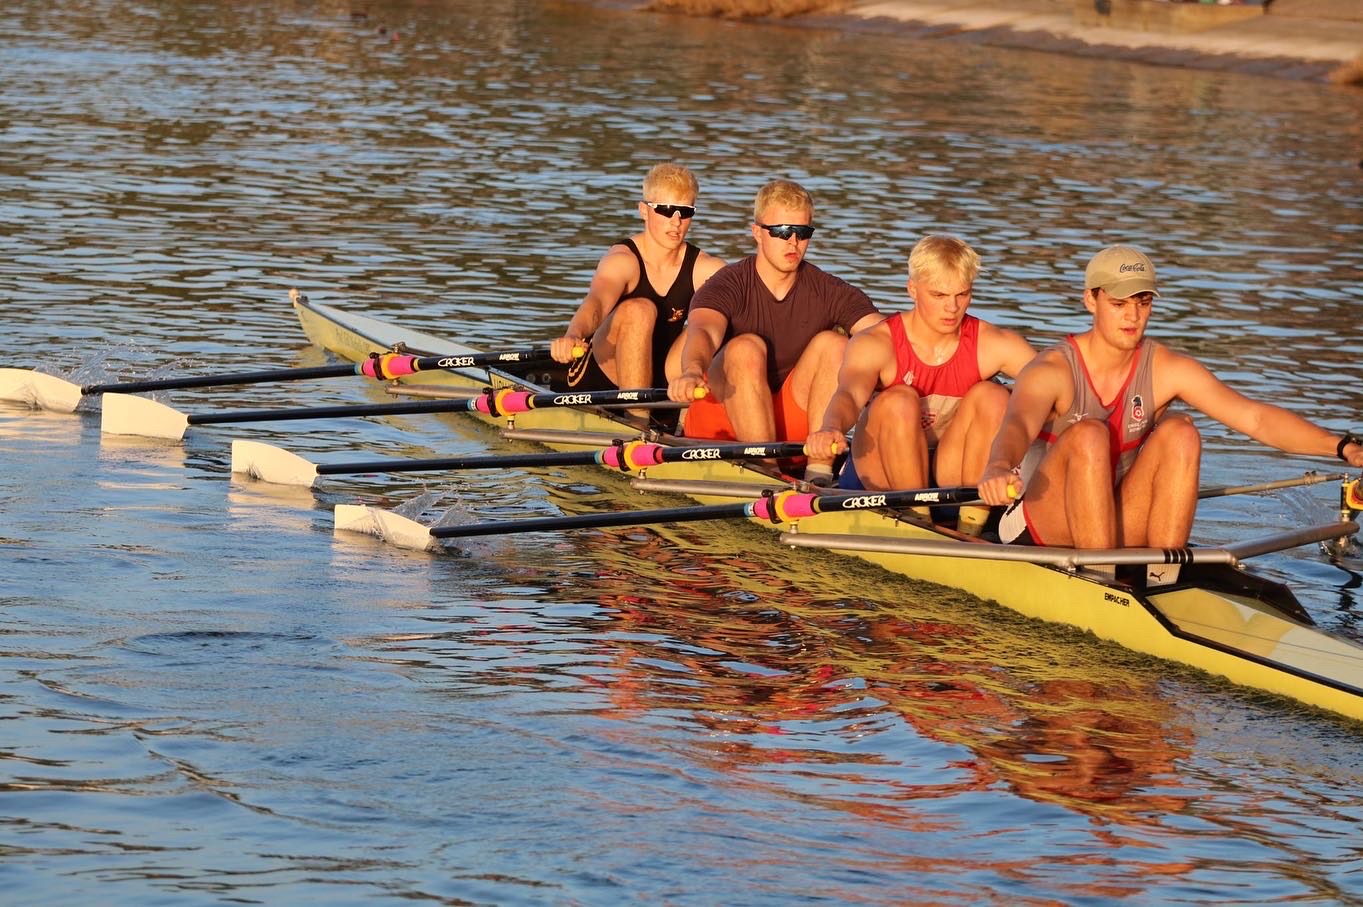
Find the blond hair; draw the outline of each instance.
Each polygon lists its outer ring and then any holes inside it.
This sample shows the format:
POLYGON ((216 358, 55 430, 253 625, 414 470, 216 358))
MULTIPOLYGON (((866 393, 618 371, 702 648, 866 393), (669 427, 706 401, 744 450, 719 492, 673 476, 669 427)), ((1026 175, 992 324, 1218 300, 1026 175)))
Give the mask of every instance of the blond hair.
POLYGON ((953 276, 964 279, 968 284, 973 284, 981 268, 981 258, 968 243, 950 234, 930 234, 918 241, 909 255, 909 280, 928 280, 934 277, 953 276))
POLYGON ((666 190, 671 189, 683 196, 694 200, 698 193, 698 182, 692 173, 684 166, 673 163, 661 163, 653 167, 644 178, 642 188, 644 201, 653 201, 655 196, 666 190))
POLYGON ((761 222, 762 214, 769 206, 777 206, 808 211, 812 222, 814 207, 814 203, 811 194, 796 182, 782 179, 775 179, 764 185, 758 192, 755 199, 753 213, 755 223, 761 222))

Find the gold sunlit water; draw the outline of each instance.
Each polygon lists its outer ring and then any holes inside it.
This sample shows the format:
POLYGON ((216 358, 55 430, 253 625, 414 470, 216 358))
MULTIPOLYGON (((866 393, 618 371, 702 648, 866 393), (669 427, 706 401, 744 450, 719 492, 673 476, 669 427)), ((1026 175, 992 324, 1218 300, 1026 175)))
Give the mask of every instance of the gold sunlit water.
MULTIPOLYGON (((621 478, 574 468, 326 479, 312 492, 267 488, 227 475, 231 437, 254 437, 323 461, 486 453, 507 448, 488 428, 451 416, 191 428, 182 445, 101 437, 96 406, 60 416, 0 404, 0 879, 15 903, 263 902, 633 903, 1358 902, 1359 726, 829 555, 784 550, 754 527, 702 525, 479 540, 433 557, 331 532, 332 506, 436 504, 467 520, 677 502, 633 493, 621 478)), ((540 344, 566 323, 602 251, 636 227, 638 181, 659 158, 688 163, 702 183, 691 239, 730 261, 749 251, 750 198, 774 174, 805 182, 819 201, 810 259, 864 287, 887 310, 902 304, 905 255, 922 232, 947 229, 971 240, 985 259, 974 311, 1046 343, 1085 324, 1077 290, 1087 255, 1115 240, 1147 248, 1162 276, 1152 332, 1201 357, 1233 383, 1338 429, 1357 428, 1363 401, 1351 339, 1363 299, 1363 103, 1356 91, 813 29, 663 17, 573 3, 17 0, 0 30, 0 270, 6 342, 0 365, 43 368, 79 382, 321 364, 286 305, 291 286, 490 349, 540 344)), ((1198 538, 1220 542, 1330 519, 1335 492, 1323 487, 1203 503, 1198 538)), ((1359 569, 1301 551, 1259 559, 1258 568, 1292 585, 1324 626, 1358 637, 1359 569)), ((185 412, 384 401, 378 386, 336 380, 159 394, 185 412)), ((1209 424, 1204 481, 1239 485, 1332 465, 1269 454, 1209 424)))

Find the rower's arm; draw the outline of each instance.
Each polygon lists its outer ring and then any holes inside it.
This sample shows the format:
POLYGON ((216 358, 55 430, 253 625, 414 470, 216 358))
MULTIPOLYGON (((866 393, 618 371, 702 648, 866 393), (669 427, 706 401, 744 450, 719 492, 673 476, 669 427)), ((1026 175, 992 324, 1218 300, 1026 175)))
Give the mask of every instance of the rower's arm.
POLYGON ((846 433, 856 422, 881 380, 887 357, 893 366, 893 349, 883 331, 856 334, 848 342, 838 377, 838 386, 828 404, 821 425, 807 439, 806 449, 810 456, 836 455, 847 450, 846 433))
POLYGON ((1068 370, 1059 356, 1044 354, 1033 359, 1020 373, 1012 391, 1002 424, 994 440, 985 469, 979 483, 980 498, 990 505, 1007 505, 1024 489, 1012 470, 1020 464, 1048 418, 1056 411, 1057 404, 1069 383, 1068 370), (1011 485, 1014 495, 1008 494, 1011 485))
POLYGON ((698 256, 692 271, 693 277, 693 291, 698 290, 704 285, 706 281, 726 264, 723 260, 709 253, 701 252, 698 256))
POLYGON ((606 253, 599 262, 586 295, 576 311, 562 337, 555 339, 551 345, 551 353, 556 361, 564 363, 572 361, 573 349, 592 336, 638 276, 637 261, 621 246, 616 246, 606 253))
MULTIPOLYGON (((1335 458, 1341 435, 1321 427, 1282 407, 1248 398, 1224 383, 1199 362, 1190 357, 1166 350, 1168 361, 1162 368, 1177 382, 1173 387, 1174 395, 1208 416, 1263 443, 1289 453, 1330 458, 1335 458)), ((1349 444, 1344 451, 1350 465, 1363 466, 1363 447, 1349 444)))
POLYGON ((694 398, 695 389, 705 384, 709 367, 723 342, 728 325, 728 318, 715 309, 694 307, 690 310, 683 338, 679 376, 669 383, 669 396, 673 401, 690 403, 694 398))
POLYGON ((987 379, 1000 372, 1011 378, 1017 378, 1037 353, 1029 342, 1016 332, 982 322, 978 355, 981 373, 987 379))

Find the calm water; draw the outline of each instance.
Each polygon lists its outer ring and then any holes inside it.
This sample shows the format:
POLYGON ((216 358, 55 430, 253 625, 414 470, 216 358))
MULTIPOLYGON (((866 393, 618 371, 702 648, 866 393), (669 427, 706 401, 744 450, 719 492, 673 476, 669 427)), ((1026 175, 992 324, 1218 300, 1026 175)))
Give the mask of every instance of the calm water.
MULTIPOLYGON (((17 904, 286 903, 614 904, 963 903, 1363 903, 1363 728, 837 558, 785 552, 750 527, 707 526, 483 541, 436 558, 331 533, 331 507, 348 501, 451 507, 484 517, 606 505, 626 487, 582 469, 327 482, 319 491, 283 491, 228 478, 228 440, 245 435, 332 459, 484 452, 496 445, 489 430, 449 417, 192 430, 182 445, 101 438, 96 410, 66 417, 0 406, 0 901, 17 904)), ((665 18, 560 2, 199 0, 10 0, 0 36, 0 275, 6 365, 39 367, 80 381, 319 364, 285 305, 290 286, 491 348, 543 340, 567 321, 603 248, 632 229, 638 179, 660 158, 692 164, 703 184, 693 239, 728 260, 746 253, 745 208, 765 178, 785 174, 809 184, 821 203, 812 257, 893 308, 903 299, 903 257, 922 232, 948 228, 976 242, 990 268, 977 287, 977 311, 1045 342, 1084 324, 1076 293, 1084 260, 1099 245, 1123 239, 1149 248, 1165 276, 1156 334, 1194 352, 1243 389, 1295 407, 1332 428, 1358 427, 1363 404, 1353 339, 1363 306, 1363 93, 1313 86, 812 30, 665 18)), ((1361 636, 1360 562, 1337 564, 1304 549, 1259 560, 1331 628, 1361 636)), ((1330 519, 1337 493, 1328 486, 1204 504, 1197 538, 1211 542, 1330 519)), ((185 411, 379 400, 379 390, 343 381, 171 393, 164 399, 185 411)), ((1206 482, 1238 484, 1330 466, 1269 453, 1207 425, 1206 482)))

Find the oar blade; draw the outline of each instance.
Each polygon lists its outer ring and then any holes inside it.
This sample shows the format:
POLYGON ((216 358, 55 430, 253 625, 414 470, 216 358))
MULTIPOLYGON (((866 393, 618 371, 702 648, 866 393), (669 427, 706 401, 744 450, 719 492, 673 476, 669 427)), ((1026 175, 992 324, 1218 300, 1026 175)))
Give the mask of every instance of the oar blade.
POLYGON ((439 550, 440 546, 437 540, 433 538, 428 527, 393 512, 364 505, 343 505, 336 505, 334 516, 334 531, 359 533, 375 536, 394 546, 413 550, 432 551, 439 550))
POLYGON ((79 386, 51 375, 31 370, 12 368, 0 368, 0 400, 8 400, 51 411, 68 413, 74 412, 82 397, 79 386))
POLYGON ((130 435, 177 440, 182 439, 189 423, 186 414, 151 399, 137 396, 111 393, 103 396, 101 419, 101 431, 106 434, 130 435))
POLYGON ((309 487, 314 484, 318 474, 316 465, 302 457, 284 449, 257 441, 234 439, 231 446, 231 471, 235 474, 247 475, 256 480, 277 484, 309 487))

